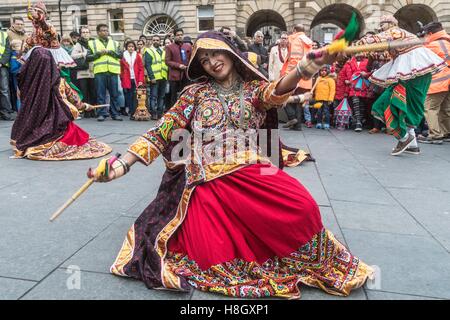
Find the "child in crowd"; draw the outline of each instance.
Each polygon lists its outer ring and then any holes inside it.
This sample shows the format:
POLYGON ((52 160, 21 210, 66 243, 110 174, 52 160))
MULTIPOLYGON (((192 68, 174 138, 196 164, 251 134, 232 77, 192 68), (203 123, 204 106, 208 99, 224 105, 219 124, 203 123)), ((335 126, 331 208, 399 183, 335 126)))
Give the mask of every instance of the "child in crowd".
POLYGON ((370 81, 368 80, 371 74, 368 70, 368 60, 362 52, 354 56, 348 63, 348 68, 346 68, 346 78, 349 85, 349 97, 352 104, 353 114, 353 123, 355 128, 355 132, 361 132, 363 128, 363 125, 366 121, 366 107, 368 107, 368 102, 370 81))
POLYGON ((330 129, 330 107, 334 100, 335 95, 336 91, 336 87, 335 80, 329 75, 330 71, 329 66, 323 66, 320 71, 320 75, 316 81, 314 92, 314 99, 318 110, 316 116, 317 121, 316 128, 319 129, 330 129))
POLYGON ((346 69, 350 66, 347 63, 349 57, 343 56, 334 64, 335 72, 337 76, 336 81, 336 91, 335 98, 333 104, 333 110, 334 116, 336 116, 335 112, 336 108, 340 105, 342 101, 348 97, 349 88, 346 83, 347 77, 347 73, 346 69))
POLYGON ((125 99, 125 108, 128 108, 128 112, 131 120, 135 120, 133 116, 136 109, 137 102, 136 89, 144 84, 144 67, 143 62, 141 56, 137 53, 136 48, 137 50, 136 44, 132 41, 128 41, 126 44, 126 49, 128 49, 124 51, 123 57, 120 61, 121 69, 120 79, 125 99))

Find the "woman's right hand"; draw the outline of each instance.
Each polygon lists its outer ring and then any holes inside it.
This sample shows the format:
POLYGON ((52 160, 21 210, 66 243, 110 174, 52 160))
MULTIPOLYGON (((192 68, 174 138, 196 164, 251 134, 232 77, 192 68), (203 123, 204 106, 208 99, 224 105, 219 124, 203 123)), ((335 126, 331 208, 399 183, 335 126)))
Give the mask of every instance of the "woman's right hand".
POLYGON ((114 169, 109 165, 108 160, 110 159, 102 159, 96 169, 89 168, 88 172, 87 173, 88 178, 92 179, 96 182, 103 182, 101 183, 109 182, 115 179, 116 177, 116 173, 114 169))

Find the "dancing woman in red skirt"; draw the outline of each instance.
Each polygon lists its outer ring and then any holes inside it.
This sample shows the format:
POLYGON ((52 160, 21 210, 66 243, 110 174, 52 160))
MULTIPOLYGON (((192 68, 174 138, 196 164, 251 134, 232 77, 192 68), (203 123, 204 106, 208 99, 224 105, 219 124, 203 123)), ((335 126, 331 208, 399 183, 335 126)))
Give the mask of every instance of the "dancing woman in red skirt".
POLYGON ((107 176, 98 174, 96 170, 90 170, 88 175, 100 183, 123 177, 137 161, 149 166, 160 154, 164 157, 167 169, 156 198, 131 227, 111 270, 112 274, 140 279, 150 288, 188 291, 192 288, 237 297, 271 297, 299 298, 301 284, 319 288, 331 294, 346 296, 354 289, 362 286, 373 273, 372 269, 353 255, 323 226, 318 205, 306 189, 296 180, 271 163, 266 156, 249 148, 242 149, 224 146, 235 145, 237 134, 229 136, 229 132, 248 132, 265 127, 268 113, 283 104, 291 95, 300 79, 308 79, 319 70, 321 65, 331 63, 336 57, 327 55, 315 61, 303 59, 294 71, 272 84, 220 33, 208 32, 197 38, 187 71, 189 78, 202 80, 186 88, 175 105, 166 113, 156 126, 137 139, 129 148, 126 155, 114 163, 107 176), (184 154, 184 161, 177 160, 174 155, 179 155, 178 129, 183 129, 195 136, 215 137, 211 140, 203 139, 200 143, 193 138, 189 155, 184 154))

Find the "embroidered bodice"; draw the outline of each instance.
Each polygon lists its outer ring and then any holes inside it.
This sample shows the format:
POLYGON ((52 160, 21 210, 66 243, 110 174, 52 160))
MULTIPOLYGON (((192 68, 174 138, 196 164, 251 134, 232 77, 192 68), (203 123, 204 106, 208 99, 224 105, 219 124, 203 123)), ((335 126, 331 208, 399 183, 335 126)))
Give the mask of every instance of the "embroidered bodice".
POLYGON ((189 149, 188 161, 184 161, 188 186, 210 180, 233 171, 245 165, 250 161, 261 159, 260 153, 253 148, 248 148, 248 134, 253 133, 263 125, 266 117, 266 110, 283 104, 291 94, 291 92, 281 96, 275 95, 275 89, 278 82, 270 83, 263 81, 256 80, 237 84, 237 89, 229 93, 220 93, 216 86, 210 82, 192 85, 185 90, 177 102, 159 121, 155 127, 150 129, 134 143, 130 146, 129 151, 137 156, 141 161, 147 165, 154 161, 156 157, 163 153, 172 140, 179 141, 180 134, 191 134, 188 140, 186 136, 182 139, 189 149), (245 139, 246 148, 241 148, 241 139, 245 139), (185 129, 185 131, 177 131, 177 129, 185 129))

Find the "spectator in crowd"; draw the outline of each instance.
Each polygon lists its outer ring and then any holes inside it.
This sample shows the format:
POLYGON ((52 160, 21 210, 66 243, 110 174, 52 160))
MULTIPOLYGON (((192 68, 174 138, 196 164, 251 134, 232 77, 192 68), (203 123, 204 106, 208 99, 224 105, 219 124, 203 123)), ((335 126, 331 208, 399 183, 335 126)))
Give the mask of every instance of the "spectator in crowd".
MULTIPOLYGON (((450 67, 447 67, 440 72, 434 75, 428 92, 425 104, 425 118, 428 124, 429 130, 428 137, 418 136, 418 141, 422 143, 431 144, 442 144, 443 141, 450 142, 450 67)), ((432 22, 423 27, 424 34, 427 36, 427 47, 446 61, 446 63, 450 66, 450 36, 443 28, 441 22, 432 22)))
MULTIPOLYGON (((103 24, 99 24, 97 27, 98 38, 89 41, 89 48, 87 58, 87 62, 94 61, 94 68, 95 82, 97 90, 97 104, 106 104, 106 93, 109 92, 110 98, 110 113, 113 120, 122 121, 119 113, 120 109, 119 98, 119 90, 118 85, 120 70, 120 60, 122 57, 122 51, 118 42, 109 37, 109 30, 107 25, 103 24)), ((104 121, 109 115, 108 110, 106 107, 99 110, 98 121, 104 121)))
POLYGON ((147 72, 150 91, 149 103, 151 116, 153 120, 158 120, 162 115, 165 110, 165 101, 166 87, 168 76, 168 68, 165 62, 166 54, 164 48, 161 48, 161 37, 157 35, 153 35, 153 46, 146 52, 144 60, 147 72))
POLYGON ((71 37, 67 35, 63 35, 61 39, 61 47, 70 55, 71 55, 74 45, 74 44, 71 37))
POLYGON ((171 37, 165 37, 164 42, 164 46, 165 48, 174 42, 169 38, 171 37))
POLYGON ((165 62, 169 69, 169 77, 171 99, 170 100, 170 105, 165 108, 170 108, 174 104, 178 98, 178 95, 184 88, 188 83, 186 72, 187 66, 191 56, 192 48, 191 44, 183 43, 183 38, 184 34, 183 29, 176 29, 174 33, 175 33, 175 41, 171 44, 166 47, 166 52, 165 62))
POLYGON ((313 41, 312 48, 312 50, 317 50, 321 48, 321 46, 319 42, 317 41, 313 41))
POLYGON ((20 61, 20 58, 22 54, 21 49, 23 43, 20 39, 16 39, 11 42, 11 47, 10 70, 10 85, 11 95, 10 93, 11 99, 12 109, 17 112, 20 108, 20 102, 18 94, 18 81, 17 77, 22 64, 20 61))
POLYGON ((144 56, 146 47, 145 46, 145 41, 141 40, 140 39, 137 43, 137 51, 138 53, 141 57, 143 60, 144 56))
POLYGON ((189 36, 184 36, 183 39, 183 43, 190 44, 192 47, 193 45, 192 38, 189 36))
POLYGON ((229 39, 233 44, 236 47, 242 52, 247 52, 249 49, 247 45, 236 33, 237 32, 232 31, 230 27, 224 26, 219 29, 219 32, 223 33, 225 37, 229 39))
POLYGON ((171 41, 173 44, 175 41, 175 33, 174 29, 170 29, 167 34, 167 36, 171 41))
POLYGON ((369 94, 369 88, 370 84, 369 80, 370 74, 368 70, 368 60, 362 52, 352 57, 348 64, 348 68, 346 68, 346 80, 349 87, 349 97, 351 101, 353 112, 353 123, 355 132, 361 132, 363 128, 363 124, 366 122, 365 113, 365 108, 367 107, 368 103, 367 99, 369 94))
MULTIPOLYGON (((76 69, 75 67, 77 83, 80 90, 84 98, 83 101, 91 105, 96 104, 96 89, 94 71, 94 62, 87 62, 87 57, 89 49, 89 41, 91 38, 91 32, 87 26, 82 26, 80 30, 81 37, 75 45, 72 51, 71 55, 74 60, 77 64, 76 69)), ((88 118, 95 117, 95 110, 84 112, 84 117, 88 118)))
POLYGON ((10 84, 9 75, 9 70, 11 55, 11 50, 9 38, 7 32, 0 30, 0 119, 9 121, 13 120, 10 114, 13 113, 10 96, 10 89, 9 82, 10 84))
POLYGON ((78 42, 81 37, 81 36, 78 32, 74 31, 70 33, 70 35, 73 45, 74 45, 78 42))
POLYGON ((27 36, 24 27, 24 19, 21 17, 13 17, 12 20, 12 26, 8 29, 7 34, 11 44, 13 40, 19 40, 21 43, 20 51, 24 50, 25 43, 27 36))
POLYGON ((131 120, 134 120, 134 115, 137 105, 137 101, 136 88, 144 85, 144 67, 143 62, 141 56, 137 53, 137 49, 136 45, 133 40, 126 43, 127 50, 124 51, 122 59, 120 60, 121 68, 120 81, 121 79, 121 85, 123 89, 125 100, 125 109, 128 109, 129 114, 131 120))
POLYGON ((139 37, 139 41, 143 41, 145 44, 147 41, 147 36, 143 34, 139 37))
POLYGON ((264 45, 263 43, 264 37, 263 33, 260 31, 256 31, 254 35, 254 43, 248 47, 250 52, 254 52, 255 53, 261 57, 261 63, 260 65, 263 69, 267 70, 268 62, 269 59, 268 54, 269 56, 268 51, 264 45))
POLYGON ((336 91, 335 98, 333 104, 333 109, 336 109, 342 101, 343 99, 348 97, 349 87, 346 80, 348 80, 347 75, 348 73, 346 69, 349 68, 348 57, 343 55, 335 62, 335 73, 337 74, 336 81, 336 91))
POLYGON ((268 70, 269 76, 269 81, 273 81, 279 79, 281 75, 281 70, 283 65, 286 60, 288 52, 288 36, 286 32, 282 32, 279 44, 273 46, 270 52, 269 59, 269 66, 268 70))
POLYGON ((329 66, 323 66, 320 70, 320 75, 316 81, 314 93, 315 107, 317 110, 317 114, 316 118, 317 120, 316 129, 330 129, 330 108, 334 100, 336 91, 336 87, 335 80, 329 76, 330 72, 329 66))

